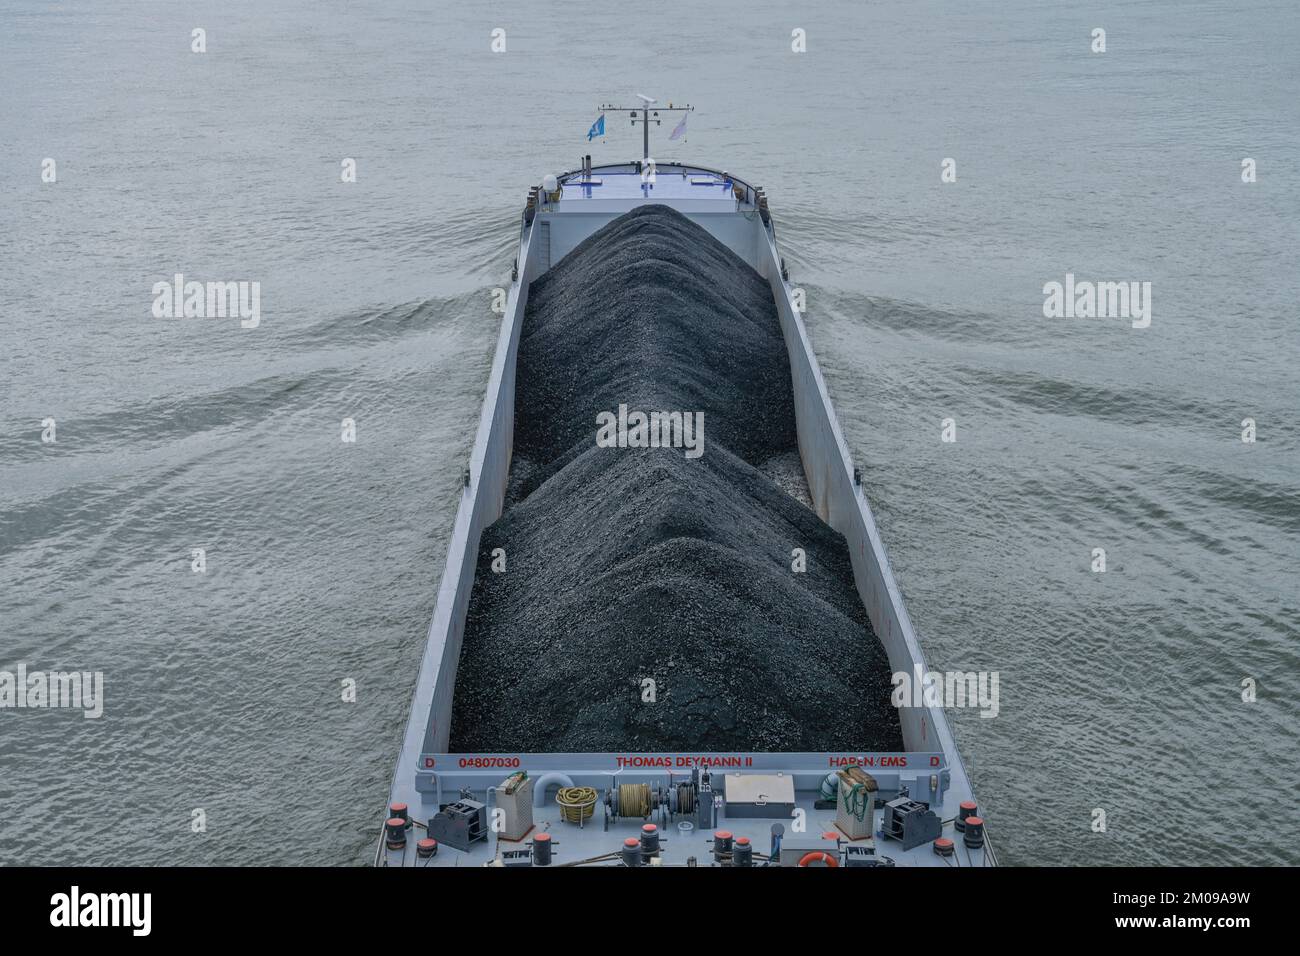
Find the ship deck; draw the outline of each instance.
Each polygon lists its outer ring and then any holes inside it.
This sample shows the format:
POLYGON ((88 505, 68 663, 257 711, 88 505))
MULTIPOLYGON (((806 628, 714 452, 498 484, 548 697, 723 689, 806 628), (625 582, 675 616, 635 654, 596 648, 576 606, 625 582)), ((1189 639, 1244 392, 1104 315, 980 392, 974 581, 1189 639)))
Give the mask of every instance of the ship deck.
POLYGON ((594 204, 617 203, 622 211, 631 204, 653 202, 675 205, 682 202, 715 206, 721 211, 736 211, 737 203, 733 190, 735 179, 722 173, 673 164, 658 166, 651 182, 633 167, 604 168, 596 169, 590 177, 575 173, 561 181, 562 189, 559 201, 547 204, 552 212, 586 211, 594 204))
POLYGON ((750 839, 756 865, 796 866, 805 853, 827 853, 841 867, 872 852, 884 865, 970 867, 996 865, 990 848, 968 848, 956 826, 960 802, 970 799, 966 791, 953 789, 943 753, 889 754, 673 754, 618 756, 605 754, 427 755, 416 782, 418 796, 406 807, 410 822, 404 846, 394 849, 381 840, 375 863, 382 866, 476 867, 538 864, 531 854, 537 833, 549 834, 552 866, 600 865, 627 866, 619 853, 626 838, 639 838, 644 824, 656 824, 661 835, 661 852, 645 866, 731 866, 731 858, 715 856, 714 837, 718 830, 750 839), (644 783, 664 794, 693 779, 692 767, 710 767, 713 814, 694 812, 672 812, 677 803, 669 798, 646 816, 610 816, 604 798, 622 785, 644 783), (853 839, 837 827, 837 805, 820 799, 819 788, 830 772, 849 765, 867 769, 879 786, 868 837, 853 839), (466 799, 482 806, 482 836, 458 848, 448 844, 442 831, 436 856, 420 857, 416 843, 447 822, 432 823, 436 812, 466 799), (898 839, 883 835, 885 805, 903 792, 934 811, 941 830, 907 850, 898 839), (728 778, 753 775, 788 777, 793 785, 793 805, 781 804, 770 812, 746 800, 729 801, 728 778), (592 814, 580 824, 566 820, 556 799, 561 786, 590 787, 597 795, 592 814), (499 794, 509 775, 521 769, 529 773, 524 812, 499 794), (780 828, 784 860, 769 861, 775 826, 780 828), (952 840, 954 854, 944 857, 934 851, 935 836, 952 840))
MULTIPOLYGON (((475 842, 466 852, 441 844, 436 857, 420 858, 414 843, 426 835, 425 824, 413 825, 406 846, 400 850, 381 849, 380 865, 386 867, 500 867, 509 865, 511 851, 530 852, 537 833, 548 833, 553 848, 550 866, 627 866, 618 855, 624 839, 639 837, 643 823, 657 823, 662 834, 660 855, 644 865, 678 867, 732 866, 730 859, 714 857, 714 832, 724 829, 736 838, 747 837, 754 848, 753 866, 792 865, 769 861, 773 824, 783 827, 782 847, 800 854, 825 852, 845 867, 849 847, 870 847, 884 864, 897 866, 980 867, 994 865, 991 851, 967 848, 952 819, 945 821, 941 835, 954 843, 954 854, 946 859, 935 854, 932 841, 905 851, 898 841, 880 838, 851 840, 835 828, 835 808, 819 809, 809 794, 797 800, 795 805, 806 813, 807 825, 805 832, 794 832, 790 817, 719 819, 713 830, 701 829, 691 820, 653 816, 646 819, 618 818, 606 830, 600 810, 581 826, 562 821, 554 801, 536 813, 534 828, 521 840, 509 841, 490 834, 486 841, 475 842)), ((872 832, 879 834, 883 809, 874 810, 872 832)), ((819 859, 811 865, 826 866, 819 859)))

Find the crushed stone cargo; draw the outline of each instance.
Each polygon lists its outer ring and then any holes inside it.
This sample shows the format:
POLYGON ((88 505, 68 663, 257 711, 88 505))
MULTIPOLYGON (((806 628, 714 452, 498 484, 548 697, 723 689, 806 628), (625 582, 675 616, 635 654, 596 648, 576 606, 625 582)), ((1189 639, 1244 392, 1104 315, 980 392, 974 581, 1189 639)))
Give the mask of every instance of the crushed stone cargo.
POLYGON ((801 501, 793 407, 788 360, 770 288, 756 272, 701 228, 668 207, 647 204, 605 225, 532 285, 519 344, 511 482, 503 515, 482 537, 455 688, 450 746, 454 752, 884 751, 903 750, 887 660, 856 593, 846 542, 801 501), (694 458, 681 447, 639 447, 637 441, 597 444, 599 415, 619 416, 620 409, 702 415, 702 452, 694 458), (806 572, 792 571, 794 548, 806 554, 806 572), (505 550, 505 571, 493 571, 494 550, 505 550))

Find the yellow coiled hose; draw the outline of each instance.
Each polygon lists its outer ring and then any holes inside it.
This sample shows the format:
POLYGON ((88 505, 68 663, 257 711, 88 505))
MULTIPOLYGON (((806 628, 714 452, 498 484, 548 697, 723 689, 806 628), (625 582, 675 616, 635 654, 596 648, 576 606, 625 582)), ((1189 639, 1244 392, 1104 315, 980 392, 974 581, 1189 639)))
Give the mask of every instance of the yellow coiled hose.
POLYGON ((597 793, 595 789, 588 787, 567 787, 558 789, 557 802, 559 806, 562 820, 571 823, 578 823, 591 817, 597 800, 597 793))

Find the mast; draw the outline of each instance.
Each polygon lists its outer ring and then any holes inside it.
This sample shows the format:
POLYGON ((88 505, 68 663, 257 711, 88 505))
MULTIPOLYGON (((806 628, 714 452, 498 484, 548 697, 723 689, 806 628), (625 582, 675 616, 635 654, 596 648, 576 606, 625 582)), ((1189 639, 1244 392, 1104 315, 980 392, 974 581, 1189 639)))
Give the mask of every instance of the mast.
POLYGON ((653 110, 653 117, 651 107, 658 101, 643 94, 637 94, 642 101, 642 105, 638 107, 626 107, 609 104, 601 104, 599 108, 601 112, 626 112, 630 113, 632 127, 640 123, 643 128, 643 162, 650 160, 649 141, 649 124, 661 125, 660 112, 684 112, 693 111, 693 106, 675 107, 671 105, 664 107, 658 107, 653 110))

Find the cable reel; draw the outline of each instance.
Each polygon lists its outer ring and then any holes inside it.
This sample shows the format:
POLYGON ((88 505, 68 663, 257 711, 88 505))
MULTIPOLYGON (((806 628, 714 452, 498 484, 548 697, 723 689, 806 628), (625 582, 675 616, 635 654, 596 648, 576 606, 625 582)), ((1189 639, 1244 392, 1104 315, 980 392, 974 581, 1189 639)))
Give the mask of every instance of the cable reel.
POLYGON ((604 823, 607 831, 611 819, 632 818, 649 819, 656 810, 661 810, 661 817, 668 811, 668 795, 661 787, 643 783, 614 785, 606 791, 604 801, 605 812, 604 823))

